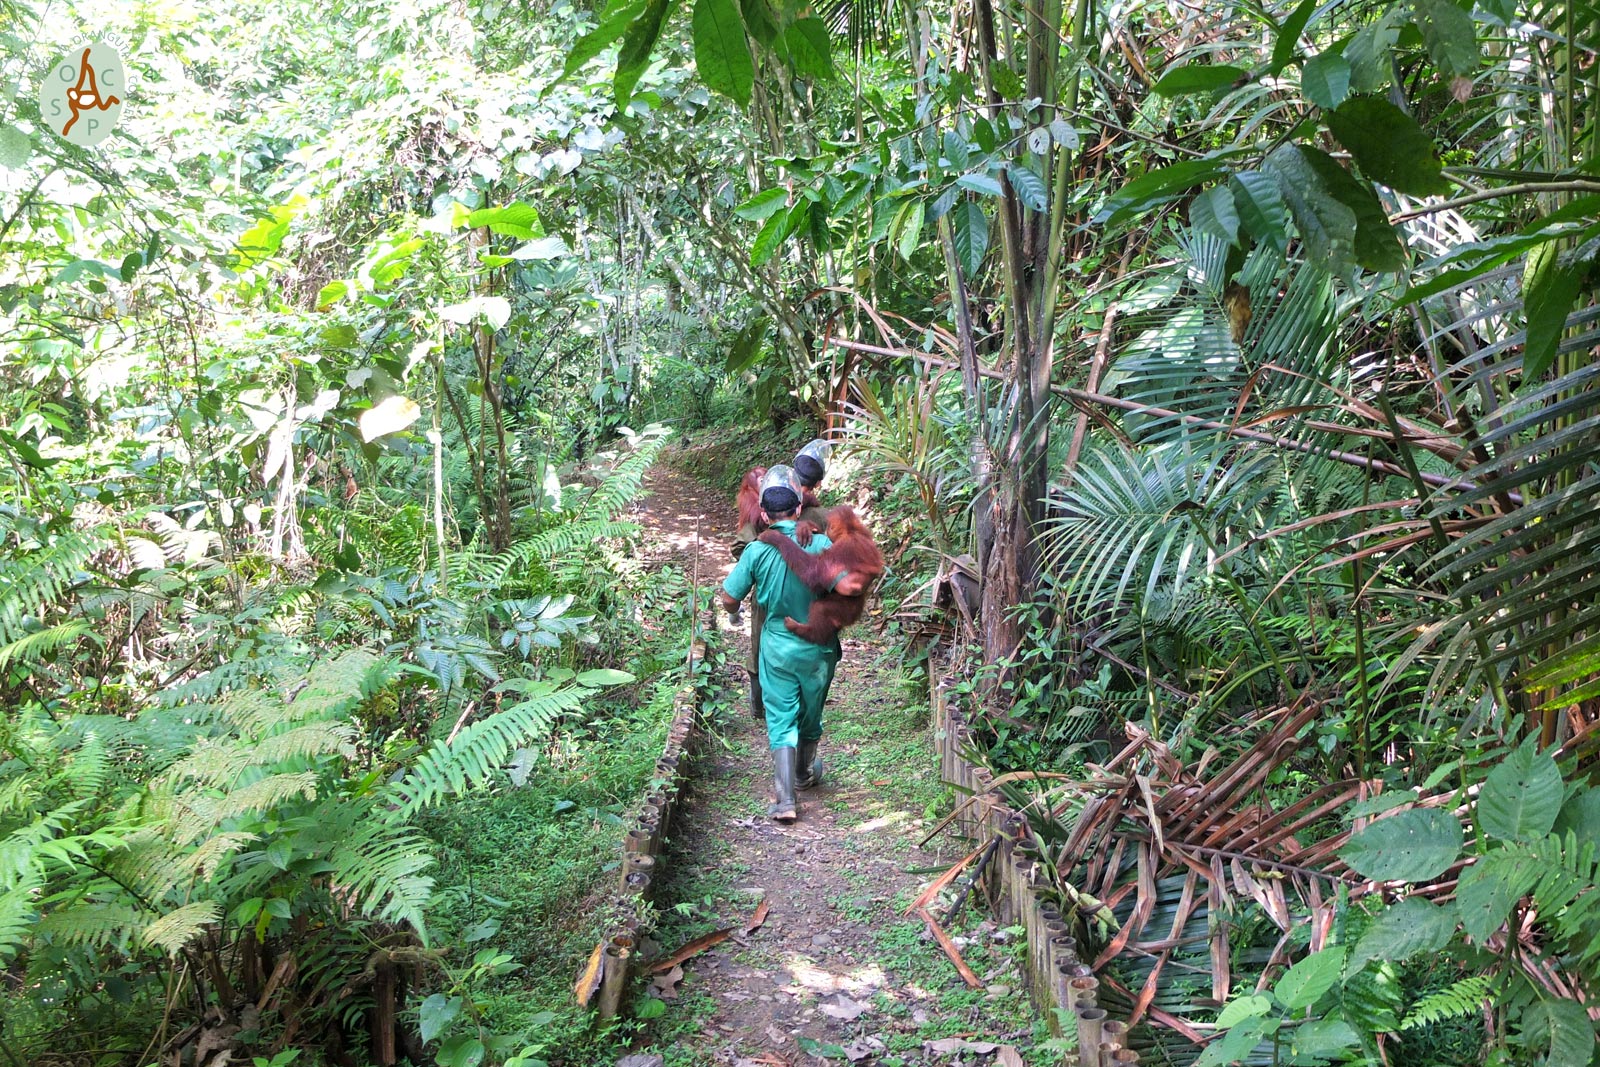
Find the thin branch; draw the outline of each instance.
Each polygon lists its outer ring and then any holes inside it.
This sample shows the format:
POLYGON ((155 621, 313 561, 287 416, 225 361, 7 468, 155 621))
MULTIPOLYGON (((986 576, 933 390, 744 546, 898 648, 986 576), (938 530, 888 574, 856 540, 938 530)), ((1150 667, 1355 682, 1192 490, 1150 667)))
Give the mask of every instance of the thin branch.
POLYGON ((1580 179, 1548 182, 1526 182, 1484 191, 1437 203, 1425 205, 1390 215, 1387 219, 1391 224, 1480 202, 1507 197, 1556 192, 1577 192, 1600 193, 1600 181, 1580 179))
MULTIPOLYGON (((1320 456, 1378 473, 1409 479, 1410 474, 1399 465, 1353 453, 1319 447, 1314 443, 1275 436, 1138 402, 1052 384, 1050 390, 1080 406, 1096 405, 1165 418, 1172 418, 1194 427, 1219 431, 1233 437, 1320 456)), ((916 359, 933 366, 949 370, 959 369, 954 365, 918 351, 867 345, 831 336, 825 342, 873 354, 916 359)), ((1426 472, 1418 472, 1422 481, 1435 488, 1474 490, 1482 488, 1475 483, 1426 472)), ((1009 380, 1000 372, 980 367, 979 376, 1002 381, 1009 380)), ((1509 494, 1510 499, 1519 506, 1522 502, 1520 494, 1509 494)))

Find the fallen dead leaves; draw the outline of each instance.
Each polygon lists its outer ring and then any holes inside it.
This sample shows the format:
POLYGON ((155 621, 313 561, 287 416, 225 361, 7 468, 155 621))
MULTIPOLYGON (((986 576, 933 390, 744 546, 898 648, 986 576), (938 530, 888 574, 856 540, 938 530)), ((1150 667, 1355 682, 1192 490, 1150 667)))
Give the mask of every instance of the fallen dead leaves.
POLYGON ((577 1002, 580 1007, 586 1007, 601 983, 603 975, 603 957, 605 942, 603 941, 595 947, 575 984, 574 991, 577 1002))
MULTIPOLYGON (((682 976, 679 965, 728 939, 735 931, 736 927, 726 927, 691 940, 667 958, 651 966, 650 973, 658 975, 678 969, 680 980, 682 976)), ((763 900, 742 928, 742 934, 750 934, 763 925, 770 911, 768 902, 763 900)))
POLYGON ((1025 1061, 1014 1046, 994 1042, 970 1040, 962 1036, 923 1041, 923 1050, 927 1053, 940 1056, 951 1056, 961 1053, 970 1053, 978 1055, 995 1055, 994 1063, 1000 1067, 1024 1067, 1025 1061))

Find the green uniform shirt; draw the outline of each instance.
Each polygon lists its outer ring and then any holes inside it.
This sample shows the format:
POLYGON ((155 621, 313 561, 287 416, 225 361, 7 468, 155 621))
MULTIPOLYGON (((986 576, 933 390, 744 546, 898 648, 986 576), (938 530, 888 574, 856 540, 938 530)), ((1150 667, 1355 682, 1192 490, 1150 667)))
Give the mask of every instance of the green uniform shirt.
MULTIPOLYGON (((753 591, 756 607, 766 612, 759 631, 759 662, 757 670, 770 745, 775 748, 819 739, 822 729, 823 709, 842 647, 836 636, 830 647, 808 642, 790 632, 783 622, 786 616, 806 622, 813 600, 810 590, 794 576, 776 548, 756 540, 743 553, 722 588, 728 596, 741 601, 753 591)), ((826 535, 816 534, 804 551, 816 555, 832 545, 826 535)), ((772 527, 779 532, 793 536, 795 523, 785 519, 772 527)))
MULTIPOLYGON (((736 532, 730 548, 732 557, 737 560, 746 548, 760 536, 751 524, 744 524, 736 532)), ((806 507, 798 517, 797 521, 805 521, 813 523, 819 531, 826 531, 831 510, 830 508, 820 506, 806 507)))
MULTIPOLYGON (((766 611, 767 619, 761 631, 762 654, 809 657, 827 649, 804 640, 791 633, 783 623, 785 616, 804 622, 808 620, 813 597, 810 591, 790 570, 777 549, 757 539, 742 552, 732 572, 724 583, 723 589, 730 597, 741 601, 754 590, 756 603, 766 611)), ((825 534, 814 534, 805 550, 809 554, 819 554, 832 544, 825 534)), ((796 526, 794 520, 782 520, 770 528, 792 537, 796 526)))

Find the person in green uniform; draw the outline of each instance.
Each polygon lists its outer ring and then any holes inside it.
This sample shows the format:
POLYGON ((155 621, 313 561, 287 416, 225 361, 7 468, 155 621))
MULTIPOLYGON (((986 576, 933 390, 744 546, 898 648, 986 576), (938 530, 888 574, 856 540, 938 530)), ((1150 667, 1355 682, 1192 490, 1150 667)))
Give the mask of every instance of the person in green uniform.
MULTIPOLYGON (((815 494, 826 474, 826 461, 832 447, 830 443, 817 438, 804 446, 795 458, 792 468, 780 465, 774 469, 778 471, 792 471, 790 482, 801 496, 802 506, 798 521, 811 522, 819 531, 827 528, 830 509, 821 506, 815 494)), ((751 716, 759 722, 765 719, 765 708, 762 700, 760 676, 761 635, 766 619, 765 610, 756 601, 751 608, 751 631, 747 654, 746 669, 750 683, 749 704, 751 716)), ((736 532, 730 550, 736 562, 746 548, 759 537, 759 531, 752 524, 746 523, 736 532)), ((770 470, 762 484, 774 480, 770 470)), ((806 788, 804 777, 801 788, 806 788)), ((802 761, 802 767, 809 765, 802 761)))
MULTIPOLYGON (((822 734, 822 713, 841 650, 837 636, 831 646, 816 645, 792 634, 784 624, 785 617, 807 620, 813 598, 809 589, 795 577, 777 550, 757 540, 746 548, 719 593, 720 602, 736 620, 742 600, 754 593, 754 601, 766 614, 760 630, 761 652, 758 671, 770 749, 774 760, 774 800, 767 814, 782 823, 796 818, 795 789, 816 784, 815 753, 822 734)), ((764 518, 776 531, 792 536, 800 509, 800 495, 791 484, 783 484, 787 468, 777 468, 776 484, 766 484, 760 499, 764 518)), ((804 550, 812 554, 822 552, 832 544, 825 534, 815 534, 804 550)))
POLYGON ((814 439, 801 449, 794 459, 792 464, 800 489, 802 505, 799 521, 810 522, 824 531, 827 527, 831 509, 820 506, 817 493, 826 474, 827 460, 832 448, 830 443, 821 439, 814 439))
MULTIPOLYGON (((761 630, 765 622, 765 612, 759 603, 753 603, 751 610, 750 637, 745 665, 749 684, 749 706, 752 717, 758 721, 764 721, 765 715, 759 674, 761 630)), ((733 560, 738 561, 747 547, 758 538, 759 533, 754 524, 746 522, 736 532, 730 549, 733 560)))

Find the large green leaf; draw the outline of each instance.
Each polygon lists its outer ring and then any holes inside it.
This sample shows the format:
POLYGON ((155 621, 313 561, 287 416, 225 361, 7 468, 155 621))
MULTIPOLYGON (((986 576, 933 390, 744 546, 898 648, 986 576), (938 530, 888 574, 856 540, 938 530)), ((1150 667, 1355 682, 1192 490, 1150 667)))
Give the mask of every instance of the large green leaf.
POLYGON ((28 135, 15 127, 3 126, 0 130, 0 168, 18 170, 25 165, 32 152, 32 145, 28 135))
POLYGON ((1562 265, 1558 243, 1550 242, 1538 246, 1530 252, 1524 276, 1524 306, 1526 318, 1526 335, 1523 360, 1523 383, 1535 382, 1555 360, 1568 315, 1581 287, 1583 275, 1579 267, 1562 265))
POLYGON ((1344 101, 1349 89, 1351 77, 1351 67, 1349 61, 1339 53, 1328 51, 1312 57, 1303 65, 1301 80, 1302 93, 1309 100, 1324 109, 1337 108, 1344 101))
POLYGON ((750 256, 751 265, 758 267, 766 264, 777 250, 786 235, 787 213, 779 212, 769 217, 758 232, 752 244, 750 256))
POLYGON ((740 4, 745 27, 750 36, 763 45, 771 48, 778 39, 778 22, 777 17, 767 0, 741 0, 740 4))
POLYGON ((795 20, 785 29, 782 39, 791 65, 797 73, 815 78, 832 78, 834 71, 831 56, 830 40, 826 24, 816 17, 808 17, 795 20))
POLYGON ((925 212, 923 203, 917 199, 909 199, 899 208, 890 232, 891 239, 902 258, 909 261, 919 245, 924 221, 925 212))
POLYGON ((1373 92, 1388 84, 1391 79, 1390 60, 1399 36, 1394 14, 1400 9, 1397 4, 1375 21, 1361 28, 1350 38, 1343 51, 1352 68, 1351 85, 1357 92, 1373 92))
POLYGON ((1243 228, 1257 241, 1280 252, 1286 249, 1288 216, 1276 176, 1250 169, 1233 175, 1229 183, 1243 228))
POLYGON ((1147 173, 1130 181, 1109 198, 1096 215, 1096 220, 1110 226, 1119 225, 1152 208, 1216 177, 1221 171, 1222 161, 1213 157, 1182 161, 1147 173))
POLYGON ((1387 100, 1374 96, 1358 96, 1346 100, 1326 116, 1330 130, 1349 151, 1367 176, 1399 191, 1418 196, 1441 194, 1450 186, 1443 178, 1432 140, 1411 117, 1387 100))
POLYGON ((1344 963, 1346 951, 1343 946, 1332 946, 1311 954, 1291 967, 1278 981, 1273 990, 1274 995, 1285 1008, 1291 1011, 1309 1008, 1338 982, 1344 963))
POLYGON ((1322 192, 1347 207, 1355 218, 1355 230, 1351 244, 1355 263, 1370 270, 1397 271, 1404 265, 1404 251, 1395 228, 1390 224, 1381 203, 1370 185, 1358 179, 1331 157, 1317 149, 1303 146, 1305 160, 1320 180, 1322 192))
POLYGON ((1559 768, 1551 757, 1538 751, 1536 739, 1530 738, 1488 773, 1477 802, 1478 825, 1486 832, 1501 839, 1529 842, 1545 836, 1551 829, 1562 807, 1564 788, 1559 768))
POLYGON ((1463 835, 1459 822, 1449 812, 1431 808, 1405 811, 1376 821, 1357 833, 1340 851, 1340 856, 1363 877, 1378 881, 1423 881, 1438 876, 1455 861, 1462 847, 1463 835))
POLYGON ((1595 1027, 1583 1005, 1573 1000, 1539 1000, 1523 1011, 1520 1044, 1545 1054, 1541 1067, 1589 1067, 1594 1053, 1595 1027))
POLYGON ((527 240, 544 236, 544 231, 537 208, 524 202, 518 201, 505 205, 474 210, 466 216, 466 225, 469 229, 486 227, 495 233, 527 240))
POLYGON ((1378 915, 1357 942, 1348 962, 1347 971, 1353 973, 1373 959, 1400 962, 1422 953, 1437 952, 1447 944, 1457 925, 1457 915, 1451 910, 1436 906, 1418 897, 1407 897, 1378 915))
POLYGON ((1233 245, 1238 245, 1241 220, 1233 194, 1227 185, 1217 185, 1201 192, 1191 201, 1189 214, 1191 227, 1221 237, 1233 245))
POLYGON ((629 26, 623 38, 614 79, 615 96, 619 105, 625 105, 631 97, 634 88, 648 66, 650 54, 659 38, 663 25, 678 0, 647 0, 646 6, 629 26))
POLYGON ((607 7, 596 29, 580 38, 566 58, 564 65, 564 76, 569 75, 600 54, 605 48, 621 39, 629 27, 644 10, 646 0, 614 0, 607 7))
POLYGON ((956 184, 962 188, 971 190, 987 196, 999 197, 1003 195, 1003 187, 997 178, 985 172, 971 172, 960 176, 956 180, 956 184))
POLYGON ((1292 1062, 1303 1063, 1319 1063, 1329 1060, 1338 1061, 1342 1058, 1339 1054, 1357 1047, 1361 1040, 1352 1025, 1341 1018, 1310 1020, 1293 1031, 1291 1049, 1297 1058, 1292 1062))
POLYGON ((1279 71, 1292 60, 1298 48, 1299 38, 1319 4, 1319 0, 1302 0, 1280 25, 1274 46, 1270 68, 1275 72, 1279 71))
POLYGON ((1266 165, 1278 173, 1280 191, 1294 218, 1309 259, 1331 270, 1341 270, 1354 260, 1355 213, 1329 191, 1310 161, 1322 153, 1308 146, 1288 144, 1274 151, 1266 160, 1266 165))
POLYGON ((1021 203, 1031 210, 1043 213, 1048 203, 1048 190, 1042 178, 1019 162, 1013 161, 1006 165, 1006 176, 1021 203))
POLYGON ((424 1042, 431 1042, 447 1024, 459 1015, 463 1002, 463 997, 448 997, 442 993, 434 993, 425 999, 420 1006, 419 1013, 420 1036, 424 1042))
POLYGON ((1231 1027, 1219 1038, 1210 1042, 1195 1062, 1193 1067, 1220 1067, 1246 1060, 1267 1034, 1278 1031, 1279 1021, 1275 1019, 1270 1020, 1258 1015, 1252 1015, 1231 1027))
POLYGON ((1579 849, 1592 843, 1600 852, 1600 789, 1583 788, 1565 803, 1552 830, 1556 834, 1564 838, 1569 833, 1575 834, 1579 849))
POLYGON ((734 213, 741 218, 753 221, 762 221, 783 210, 788 206, 788 191, 783 188, 770 188, 755 194, 734 208, 734 213))
POLYGON ((1219 1029, 1231 1028, 1249 1018, 1266 1016, 1275 1009, 1271 998, 1258 994, 1247 994, 1235 998, 1222 1008, 1215 1023, 1219 1029))
POLYGON ((1468 12, 1449 0, 1416 0, 1414 7, 1415 16, 1414 21, 1424 40, 1435 64, 1449 76, 1466 76, 1472 74, 1481 61, 1473 19, 1468 12))
POLYGON ((953 239, 957 258, 969 278, 977 274, 981 267, 989 242, 987 218, 979 202, 964 200, 955 206, 951 214, 953 239))
POLYGON ((728 374, 740 374, 754 364, 761 355, 769 321, 766 316, 758 316, 736 334, 729 347, 725 368, 728 374))
POLYGON ((1505 923, 1513 905, 1531 889, 1541 873, 1537 864, 1521 852, 1495 848, 1463 871, 1457 885, 1456 900, 1464 931, 1480 946, 1505 923))
POLYGON ((1165 96, 1172 96, 1203 92, 1210 92, 1225 88, 1249 76, 1249 72, 1243 68, 1224 65, 1206 65, 1192 64, 1167 71, 1151 88, 1154 93, 1165 96))
POLYGON ((743 107, 749 103, 754 77, 754 68, 741 14, 734 0, 695 0, 692 25, 696 67, 706 87, 728 96, 743 107))

